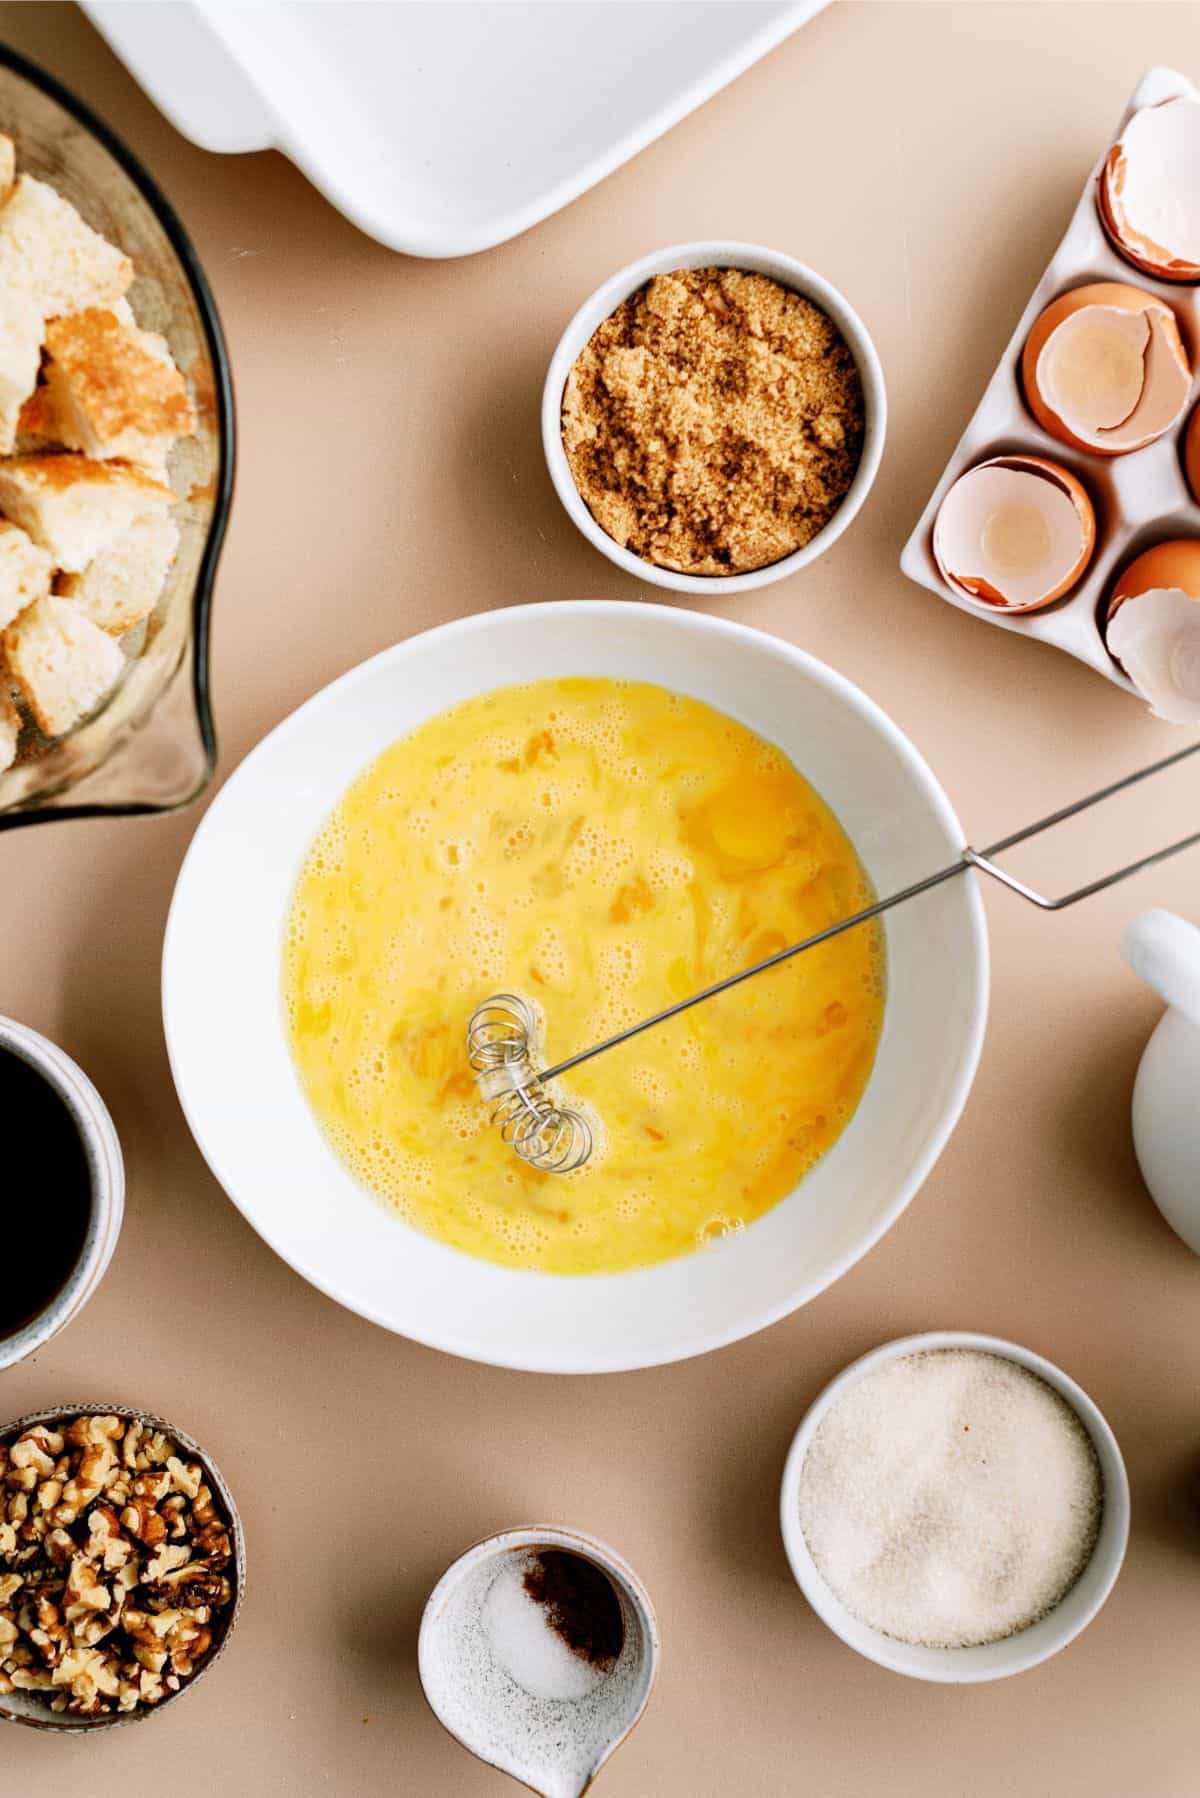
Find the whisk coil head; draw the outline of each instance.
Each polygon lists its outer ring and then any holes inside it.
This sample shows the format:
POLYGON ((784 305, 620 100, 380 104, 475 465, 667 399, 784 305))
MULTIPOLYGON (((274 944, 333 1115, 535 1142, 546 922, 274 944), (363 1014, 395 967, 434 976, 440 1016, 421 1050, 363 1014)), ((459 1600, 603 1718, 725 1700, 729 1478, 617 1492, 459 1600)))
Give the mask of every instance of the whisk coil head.
POLYGON ((532 1057, 538 1022, 533 1007, 516 995, 503 993, 487 999, 472 1012, 467 1035, 468 1059, 482 1098, 492 1106, 491 1120, 500 1130, 502 1138, 528 1164, 544 1172, 569 1172, 585 1164, 593 1149, 593 1135, 587 1120, 576 1110, 553 1103, 535 1070, 532 1057))

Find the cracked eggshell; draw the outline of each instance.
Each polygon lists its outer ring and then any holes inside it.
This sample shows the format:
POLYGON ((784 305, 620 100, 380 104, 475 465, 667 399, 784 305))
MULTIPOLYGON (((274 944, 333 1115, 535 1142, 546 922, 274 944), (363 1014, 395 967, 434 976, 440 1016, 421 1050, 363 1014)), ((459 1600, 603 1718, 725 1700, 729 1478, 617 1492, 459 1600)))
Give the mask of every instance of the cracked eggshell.
POLYGON ((1200 505, 1200 403, 1193 411, 1184 440, 1183 451, 1184 470, 1193 497, 1200 505))
POLYGON ((1091 283, 1058 296, 1039 316, 1026 341, 1021 367, 1023 388, 1030 411, 1046 433, 1075 448, 1103 456, 1123 455, 1153 442, 1176 423, 1186 405, 1191 383, 1191 368, 1174 313, 1164 301, 1137 288, 1116 282, 1091 283))
POLYGON ((1157 716, 1169 722, 1200 724, 1200 539, 1163 542, 1134 559, 1115 581, 1108 601, 1105 636, 1109 651, 1157 716))
POLYGON ((1118 252, 1135 266, 1160 279, 1178 282, 1200 282, 1200 101, 1183 94, 1136 111, 1110 151, 1098 180, 1097 201, 1101 222, 1118 252))
POLYGON ((1087 491, 1073 474, 1056 463, 1037 457, 1007 456, 990 459, 963 474, 947 493, 938 512, 933 531, 933 555, 947 584, 979 605, 1012 612, 1031 612, 1062 598, 1082 576, 1092 556, 1096 534, 1095 512, 1087 491))

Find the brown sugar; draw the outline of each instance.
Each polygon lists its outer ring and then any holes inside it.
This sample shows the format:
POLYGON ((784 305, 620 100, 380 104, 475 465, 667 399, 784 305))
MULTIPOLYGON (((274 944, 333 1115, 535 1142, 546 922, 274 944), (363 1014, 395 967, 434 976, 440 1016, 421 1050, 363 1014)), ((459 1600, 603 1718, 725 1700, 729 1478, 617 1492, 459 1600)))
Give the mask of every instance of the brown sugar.
POLYGON ((767 277, 734 269, 707 268, 660 274, 623 302, 596 330, 567 377, 562 414, 563 444, 578 491, 602 530, 629 551, 657 565, 690 574, 719 576, 761 568, 805 546, 830 519, 850 487, 861 453, 865 417, 861 381, 852 354, 837 327, 819 307, 767 277))

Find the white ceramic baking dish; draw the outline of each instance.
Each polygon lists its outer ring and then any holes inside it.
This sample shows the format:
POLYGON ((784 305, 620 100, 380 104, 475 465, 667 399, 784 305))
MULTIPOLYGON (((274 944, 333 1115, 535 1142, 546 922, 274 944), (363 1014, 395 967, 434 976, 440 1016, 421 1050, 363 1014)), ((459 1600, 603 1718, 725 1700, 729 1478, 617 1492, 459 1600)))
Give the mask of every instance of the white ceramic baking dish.
POLYGON ((426 257, 453 257, 491 247, 538 223, 603 178, 726 85, 828 4, 828 0, 674 0, 673 4, 467 0, 462 3, 336 3, 224 5, 205 0, 90 0, 86 12, 176 128, 205 149, 227 152, 279 148, 353 223, 391 248, 426 257))

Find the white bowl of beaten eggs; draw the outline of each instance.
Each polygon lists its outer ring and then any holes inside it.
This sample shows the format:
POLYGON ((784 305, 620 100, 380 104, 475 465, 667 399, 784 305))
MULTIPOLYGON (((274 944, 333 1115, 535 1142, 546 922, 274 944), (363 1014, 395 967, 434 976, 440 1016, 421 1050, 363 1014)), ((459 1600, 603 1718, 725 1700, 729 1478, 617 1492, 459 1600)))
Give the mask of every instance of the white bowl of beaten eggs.
POLYGON ((530 1174, 500 1140, 470 1082, 464 1035, 471 1008, 494 991, 518 991, 541 1016, 545 1066, 954 859, 963 836, 940 786, 902 733, 853 685, 800 650, 737 624, 653 605, 567 601, 481 614, 397 644, 320 692, 265 739, 231 777, 199 827, 179 877, 164 947, 163 1016, 175 1082, 192 1131, 215 1176, 255 1229, 298 1273, 354 1312, 428 1345, 495 1365, 556 1372, 596 1372, 654 1365, 705 1352, 771 1324, 821 1292, 879 1239, 918 1190, 955 1124, 972 1081, 986 1020, 988 950, 973 875, 945 885, 610 1052, 558 1083, 596 1126, 597 1152, 573 1174, 530 1174))

